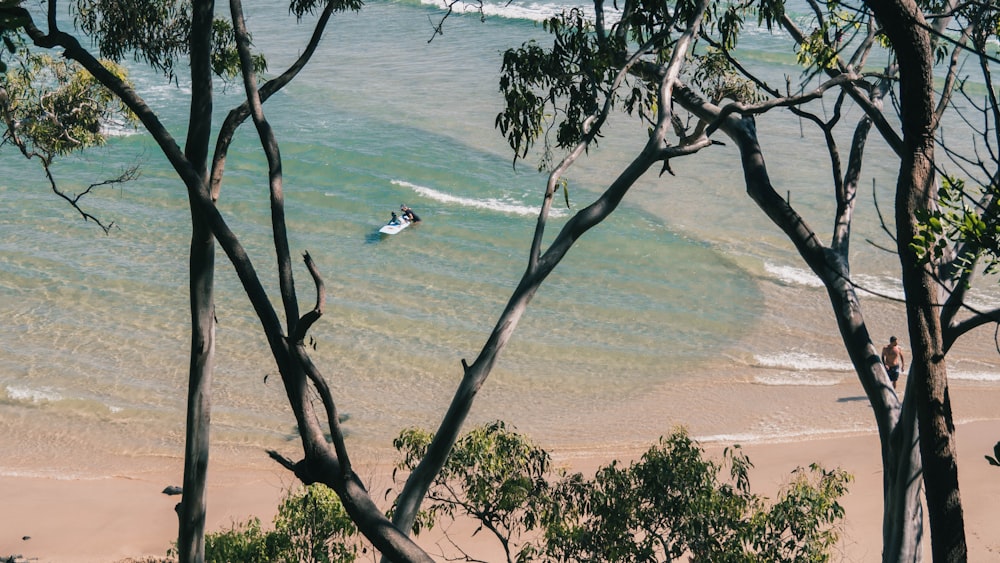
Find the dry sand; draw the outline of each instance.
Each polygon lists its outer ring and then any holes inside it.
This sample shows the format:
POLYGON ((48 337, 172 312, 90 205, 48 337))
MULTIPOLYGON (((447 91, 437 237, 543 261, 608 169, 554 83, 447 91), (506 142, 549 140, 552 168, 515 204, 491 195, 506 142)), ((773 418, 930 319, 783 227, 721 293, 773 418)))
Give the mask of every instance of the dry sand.
MULTIPOLYGON (((63 480, 21 477, 0 477, 0 557, 17 554, 42 562, 109 562, 131 557, 164 556, 176 536, 176 520, 173 508, 178 499, 161 493, 165 486, 178 483, 179 479, 165 475, 136 478, 113 478, 97 480, 63 480)), ((879 561, 880 553, 881 469, 876 435, 862 435, 777 444, 753 444, 743 446, 755 466, 750 483, 760 494, 773 495, 796 467, 816 461, 828 468, 840 467, 855 475, 848 494, 843 500, 847 515, 836 560, 856 562, 879 561)), ((971 561, 1000 561, 1000 468, 989 466, 984 458, 1000 438, 1000 420, 963 423, 958 430, 960 481, 971 561)), ((210 477, 208 530, 219 530, 255 514, 269 524, 281 496, 291 483, 290 475, 276 467, 270 471, 216 470, 210 477)), ((609 460, 577 459, 565 463, 587 474, 609 460)), ((497 560, 497 548, 482 534, 476 541, 484 559, 497 560)), ((372 470, 371 490, 382 491, 390 484, 385 471, 372 470)), ((428 533, 419 540, 434 551, 440 534, 428 533)), ((469 528, 458 523, 452 533, 467 533, 469 528)), ((718 455, 722 446, 706 445, 708 452, 718 455)))

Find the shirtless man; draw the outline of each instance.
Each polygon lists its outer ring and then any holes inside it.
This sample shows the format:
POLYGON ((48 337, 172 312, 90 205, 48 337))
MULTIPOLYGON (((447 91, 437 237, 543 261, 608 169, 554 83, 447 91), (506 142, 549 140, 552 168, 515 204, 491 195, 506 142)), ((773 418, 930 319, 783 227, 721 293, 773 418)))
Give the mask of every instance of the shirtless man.
POLYGON ((900 371, 905 369, 905 360, 902 349, 899 347, 896 336, 891 336, 888 344, 883 348, 881 356, 882 361, 885 366, 895 391, 900 371))

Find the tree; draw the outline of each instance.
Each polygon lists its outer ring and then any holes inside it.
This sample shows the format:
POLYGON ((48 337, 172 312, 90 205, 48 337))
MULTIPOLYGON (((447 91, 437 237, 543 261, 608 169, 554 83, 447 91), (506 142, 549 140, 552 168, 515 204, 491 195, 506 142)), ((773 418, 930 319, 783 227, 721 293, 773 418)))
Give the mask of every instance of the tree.
MULTIPOLYGON (((811 91, 785 96, 755 76, 741 76, 742 67, 732 58, 743 10, 715 8, 717 17, 708 20, 706 33, 716 31, 711 37, 702 37, 710 45, 695 58, 696 66, 686 74, 692 84, 677 84, 671 101, 695 115, 697 124, 684 130, 678 118, 678 143, 705 142, 716 130, 729 136, 740 149, 748 194, 791 239, 811 267, 826 283, 846 346, 873 405, 883 443, 883 457, 886 464, 886 526, 887 550, 919 548, 920 519, 917 476, 921 467, 911 446, 915 440, 912 424, 899 424, 902 409, 877 358, 879 353, 870 340, 850 276, 848 256, 850 225, 865 139, 873 121, 886 122, 880 115, 862 121, 855 137, 855 150, 845 171, 841 163, 832 130, 840 118, 841 97, 829 124, 801 110, 825 132, 834 171, 838 214, 833 245, 827 249, 786 200, 779 196, 770 184, 752 117, 778 107, 802 105, 861 76, 842 73, 811 91), (725 100, 732 101, 725 108, 718 106, 725 100)), ((672 20, 666 15, 637 7, 632 11, 626 10, 620 24, 605 34, 602 26, 601 6, 598 2, 595 48, 607 50, 594 58, 616 62, 621 68, 632 65, 635 84, 624 97, 623 109, 648 120, 663 98, 654 81, 663 74, 654 63, 634 63, 641 56, 663 59, 662 49, 672 20), (640 47, 626 52, 626 36, 640 47)), ((556 98, 561 92, 551 83, 586 99, 588 74, 568 72, 556 79, 545 64, 532 74, 534 62, 555 56, 560 45, 575 45, 592 31, 585 21, 566 19, 550 24, 557 47, 548 53, 529 45, 516 52, 518 62, 510 67, 513 96, 538 101, 527 113, 539 119, 548 112, 568 116, 559 126, 555 144, 561 147, 576 134, 573 129, 574 106, 586 103, 571 96, 556 98), (546 110, 547 100, 559 100, 560 112, 546 110), (577 81, 585 85, 572 89, 562 84, 577 81), (549 93, 534 95, 533 88, 549 93)), ((535 121, 520 127, 516 118, 500 116, 501 128, 512 123, 507 132, 513 149, 523 156, 540 126, 535 121)), ((763 4, 756 13, 760 22, 776 26, 784 20, 781 4, 763 4)), ((881 107, 881 89, 871 89, 870 106, 881 107)), ((864 61, 865 51, 854 57, 864 61)), ((662 169, 671 171, 667 160, 662 169)))
MULTIPOLYGON (((509 561, 674 561, 688 554, 698 561, 826 561, 837 538, 836 523, 845 515, 838 501, 851 477, 840 471, 826 471, 814 465, 807 471, 800 468, 773 502, 749 492, 750 460, 736 447, 726 449, 721 463, 705 459, 703 449, 681 429, 675 430, 629 465, 616 460, 598 469, 593 479, 552 469, 547 453, 499 421, 476 428, 460 438, 428 494, 427 526, 458 513, 472 518, 499 540, 509 561)), ((420 459, 431 437, 426 431, 405 430, 395 442, 403 456, 399 468, 411 468, 420 459)), ((451 542, 461 551, 459 540, 451 542)), ((473 555, 462 553, 468 561, 473 555)))
MULTIPOLYGON (((472 429, 460 438, 452 449, 445 465, 435 478, 427 497, 428 504, 417 526, 430 528, 444 516, 453 520, 457 514, 470 516, 499 541, 509 563, 531 560, 536 550, 526 536, 541 526, 551 498, 550 478, 552 474, 551 459, 548 452, 530 443, 527 438, 508 428, 504 422, 499 421, 472 429)), ((403 430, 393 445, 403 456, 396 468, 411 471, 424 457, 433 437, 430 433, 416 429, 403 430)))
MULTIPOLYGON (((102 128, 109 122, 129 123, 135 117, 85 71, 71 61, 58 60, 48 55, 31 53, 25 46, 21 37, 3 37, 12 66, 0 59, 0 68, 4 73, 0 78, 0 112, 4 125, 3 144, 10 144, 28 160, 35 160, 40 164, 53 192, 68 203, 86 220, 93 221, 107 233, 115 226, 113 222, 106 224, 82 207, 81 200, 97 188, 131 181, 139 176, 138 166, 128 167, 116 177, 92 184, 79 193, 71 194, 61 188, 54 175, 52 164, 57 157, 104 144, 107 140, 102 128)), ((125 79, 126 70, 110 61, 104 61, 110 70, 125 79)))
POLYGON ((192 216, 191 283, 192 335, 185 461, 184 496, 178 508, 180 526, 178 548, 180 561, 196 561, 204 558, 205 477, 209 454, 210 386, 214 353, 214 309, 213 286, 215 241, 219 242, 236 269, 263 326, 297 418, 307 459, 296 465, 296 472, 308 484, 322 480, 338 492, 350 514, 378 548, 395 559, 422 560, 428 559, 407 537, 390 526, 352 470, 345 451, 336 411, 325 382, 308 357, 303 339, 321 313, 324 300, 322 278, 309 256, 304 257, 318 295, 315 308, 300 318, 285 228, 280 160, 276 142, 260 104, 296 76, 312 55, 333 12, 359 9, 358 2, 291 2, 290 9, 298 18, 319 12, 315 31, 299 59, 285 72, 258 89, 256 75, 262 61, 251 54, 240 2, 231 2, 231 20, 216 19, 214 1, 196 0, 190 4, 161 1, 123 4, 82 1, 74 4, 82 31, 91 34, 103 54, 116 59, 129 53, 173 79, 178 58, 188 56, 191 73, 191 109, 187 138, 183 152, 153 110, 127 83, 58 26, 56 1, 47 4, 46 32, 36 26, 33 15, 17 2, 0 5, 4 37, 22 33, 39 49, 59 48, 125 105, 148 131, 176 171, 188 192, 192 216), (214 204, 218 200, 228 147, 236 127, 252 116, 268 160, 275 243, 287 331, 283 328, 247 253, 214 204), (214 157, 208 166, 209 141, 212 132, 213 74, 228 73, 243 76, 248 101, 231 111, 218 134, 214 157), (307 396, 309 385, 314 383, 323 399, 324 413, 317 416, 307 396), (325 440, 320 418, 324 414, 337 444, 333 447, 325 440))
MULTIPOLYGON (((667 100, 695 116, 693 126, 676 119, 678 145, 703 142, 721 131, 739 147, 747 194, 788 237, 827 289, 844 343, 875 412, 885 469, 884 560, 914 560, 920 557, 921 513, 919 499, 920 475, 926 488, 935 556, 961 558, 965 552, 944 357, 953 340, 976 326, 997 320, 994 313, 958 320, 968 277, 942 284, 938 271, 955 271, 954 256, 967 263, 975 254, 975 248, 960 248, 945 261, 921 262, 911 247, 919 228, 918 218, 933 210, 933 136, 950 102, 959 56, 965 52, 965 39, 980 21, 987 30, 995 18, 983 16, 982 7, 954 10, 954 6, 872 1, 859 3, 807 4, 814 14, 813 31, 805 34, 784 12, 783 2, 762 2, 738 6, 710 4, 700 40, 707 46, 695 52, 690 69, 670 91, 663 90, 661 62, 669 59, 671 26, 690 5, 671 7, 625 3, 617 24, 607 26, 603 2, 595 2, 596 17, 593 24, 574 13, 549 21, 546 27, 555 38, 551 50, 533 43, 507 52, 501 85, 509 106, 496 120, 517 156, 523 158, 541 133, 545 133, 544 157, 554 147, 567 150, 589 131, 587 117, 598 100, 617 89, 622 111, 640 116, 655 138, 659 123, 654 117, 667 100), (903 404, 893 392, 864 322, 856 285, 850 277, 849 241, 866 140, 873 126, 901 160, 896 200, 897 250, 901 260, 914 359, 908 384, 915 387, 903 404), (788 200, 777 194, 766 168, 754 119, 780 108, 787 108, 821 129, 830 156, 836 205, 832 243, 827 247, 788 200), (783 28, 808 72, 799 89, 773 87, 738 61, 737 35, 749 15, 768 29, 783 28), (845 166, 834 133, 848 99, 863 110, 845 166), (874 46, 892 47, 893 63, 880 73, 862 74, 874 46), (933 48, 944 55, 951 49, 939 102, 934 106, 933 48), (830 93, 835 96, 833 117, 826 119, 809 110, 808 103, 830 93), (899 132, 881 106, 888 93, 902 100, 899 132), (628 70, 632 84, 609 80, 614 70, 628 70), (943 33, 953 20, 960 40, 950 43, 943 33), (941 308, 938 294, 949 291, 949 300, 941 308), (933 10, 934 20, 925 19, 919 9, 933 10), (805 87, 814 78, 819 86, 805 87)), ((663 171, 672 171, 664 158, 663 171)))

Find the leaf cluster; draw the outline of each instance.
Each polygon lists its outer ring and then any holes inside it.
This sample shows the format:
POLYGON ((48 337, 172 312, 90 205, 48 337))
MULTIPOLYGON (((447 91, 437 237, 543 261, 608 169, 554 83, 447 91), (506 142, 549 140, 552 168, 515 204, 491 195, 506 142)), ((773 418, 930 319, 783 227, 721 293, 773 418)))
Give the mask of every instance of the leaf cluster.
MULTIPOLYGON (((143 62, 172 78, 178 64, 186 65, 191 27, 190 2, 171 0, 134 0, 127 2, 103 0, 77 0, 73 6, 75 24, 93 39, 102 57, 120 62, 130 55, 136 62, 143 62)), ((240 74, 239 61, 231 21, 218 18, 213 21, 211 62, 214 74, 230 79, 240 74)), ((266 61, 262 55, 254 54, 254 71, 259 73, 267 69, 266 61)))
MULTIPOLYGON (((547 20, 543 26, 553 39, 550 47, 544 47, 535 40, 504 52, 500 81, 505 107, 495 118, 495 125, 506 138, 516 161, 525 157, 539 139, 544 137, 542 168, 549 162, 552 148, 567 149, 585 140, 596 143, 600 131, 588 131, 589 122, 607 102, 612 110, 638 116, 645 124, 655 121, 660 73, 670 58, 672 47, 697 9, 697 3, 692 0, 667 3, 650 0, 628 2, 619 19, 607 30, 588 19, 581 10, 573 9, 547 20)), ((755 15, 758 22, 770 28, 784 15, 784 0, 766 0, 755 2, 713 2, 704 16, 704 28, 717 35, 713 43, 725 51, 734 48, 748 15, 755 15)), ((758 100, 755 86, 750 81, 738 79, 731 66, 722 66, 719 57, 711 53, 693 58, 695 65, 705 65, 698 73, 699 83, 718 94, 740 100, 758 100)))
POLYGON ((351 563, 357 558, 357 547, 352 538, 356 533, 356 528, 334 492, 322 484, 312 484, 296 492, 290 491, 282 502, 274 519, 275 530, 264 532, 259 518, 254 517, 243 523, 234 524, 230 530, 206 534, 205 543, 205 561, 223 563, 238 561, 248 563, 289 563, 304 562, 327 563, 351 563))
MULTIPOLYGON (((918 229, 910 244, 910 248, 922 263, 936 262, 944 258, 952 241, 961 241, 981 250, 978 255, 960 256, 961 268, 956 269, 956 276, 967 273, 974 267, 976 258, 985 257, 985 273, 996 273, 1000 268, 1000 217, 996 206, 986 209, 970 203, 974 195, 968 192, 965 180, 953 177, 943 177, 938 194, 938 204, 936 208, 917 211, 918 229)), ((986 188, 996 196, 1000 196, 1000 188, 995 185, 986 188)))
POLYGON ((613 77, 614 70, 608 57, 609 53, 598 42, 592 26, 581 10, 574 9, 544 21, 544 27, 553 37, 552 49, 543 49, 534 41, 527 42, 519 48, 507 50, 503 56, 499 86, 505 100, 504 110, 496 116, 495 125, 506 138, 515 155, 515 160, 526 156, 534 143, 552 123, 556 124, 555 146, 563 148, 575 145, 584 135, 584 120, 597 111, 599 95, 613 77))
POLYGON ((826 561, 837 536, 832 525, 845 515, 837 500, 845 491, 850 477, 841 471, 827 472, 813 465, 809 474, 801 472, 770 508, 763 499, 749 492, 748 470, 753 464, 736 448, 726 450, 722 464, 704 459, 702 450, 684 431, 677 431, 646 452, 640 460, 625 468, 616 463, 601 469, 591 483, 578 477, 561 483, 558 494, 566 499, 557 504, 564 509, 548 523, 547 554, 555 561, 668 561, 689 554, 694 560, 717 561, 826 561))
MULTIPOLYGON (((6 123, 5 139, 14 141, 27 153, 36 153, 50 160, 54 156, 106 143, 103 125, 118 120, 129 122, 136 120, 134 115, 87 71, 71 61, 21 50, 14 67, 0 77, 0 85, 5 95, 0 108, 6 123)), ((108 61, 104 61, 105 67, 123 79, 127 76, 125 69, 108 61)))
MULTIPOLYGON (((453 519, 458 514, 472 516, 505 544, 526 532, 536 529, 540 524, 541 516, 547 505, 551 460, 548 453, 532 444, 523 436, 507 428, 505 422, 497 421, 474 429, 459 439, 454 446, 444 467, 435 479, 428 496, 423 521, 433 523, 443 515, 453 519)), ((432 436, 424 431, 411 429, 403 432, 394 442, 394 447, 404 455, 397 468, 412 470, 423 456, 432 436)), ((520 553, 519 559, 527 557, 529 552, 520 553)))
POLYGON ((693 55, 694 69, 690 74, 691 84, 700 90, 708 99, 717 104, 726 99, 749 104, 755 103, 763 99, 762 93, 756 84, 739 74, 733 66, 730 60, 722 50, 709 47, 704 53, 693 55))

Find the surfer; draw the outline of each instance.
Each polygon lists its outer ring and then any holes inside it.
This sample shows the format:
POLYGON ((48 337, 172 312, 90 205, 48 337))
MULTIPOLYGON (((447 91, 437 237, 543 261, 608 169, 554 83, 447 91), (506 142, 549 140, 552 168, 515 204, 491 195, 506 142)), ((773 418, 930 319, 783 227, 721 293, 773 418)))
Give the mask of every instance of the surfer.
POLYGON ((399 207, 404 218, 411 222, 419 222, 420 220, 418 216, 413 212, 411 208, 404 204, 399 207))
POLYGON ((886 369, 895 391, 897 382, 901 370, 905 369, 905 360, 903 352, 898 344, 897 337, 891 336, 888 344, 883 348, 881 356, 882 361, 886 369))
POLYGON ((395 212, 394 210, 392 213, 391 211, 391 218, 388 224, 391 225, 395 226, 400 224, 399 218, 395 212))

